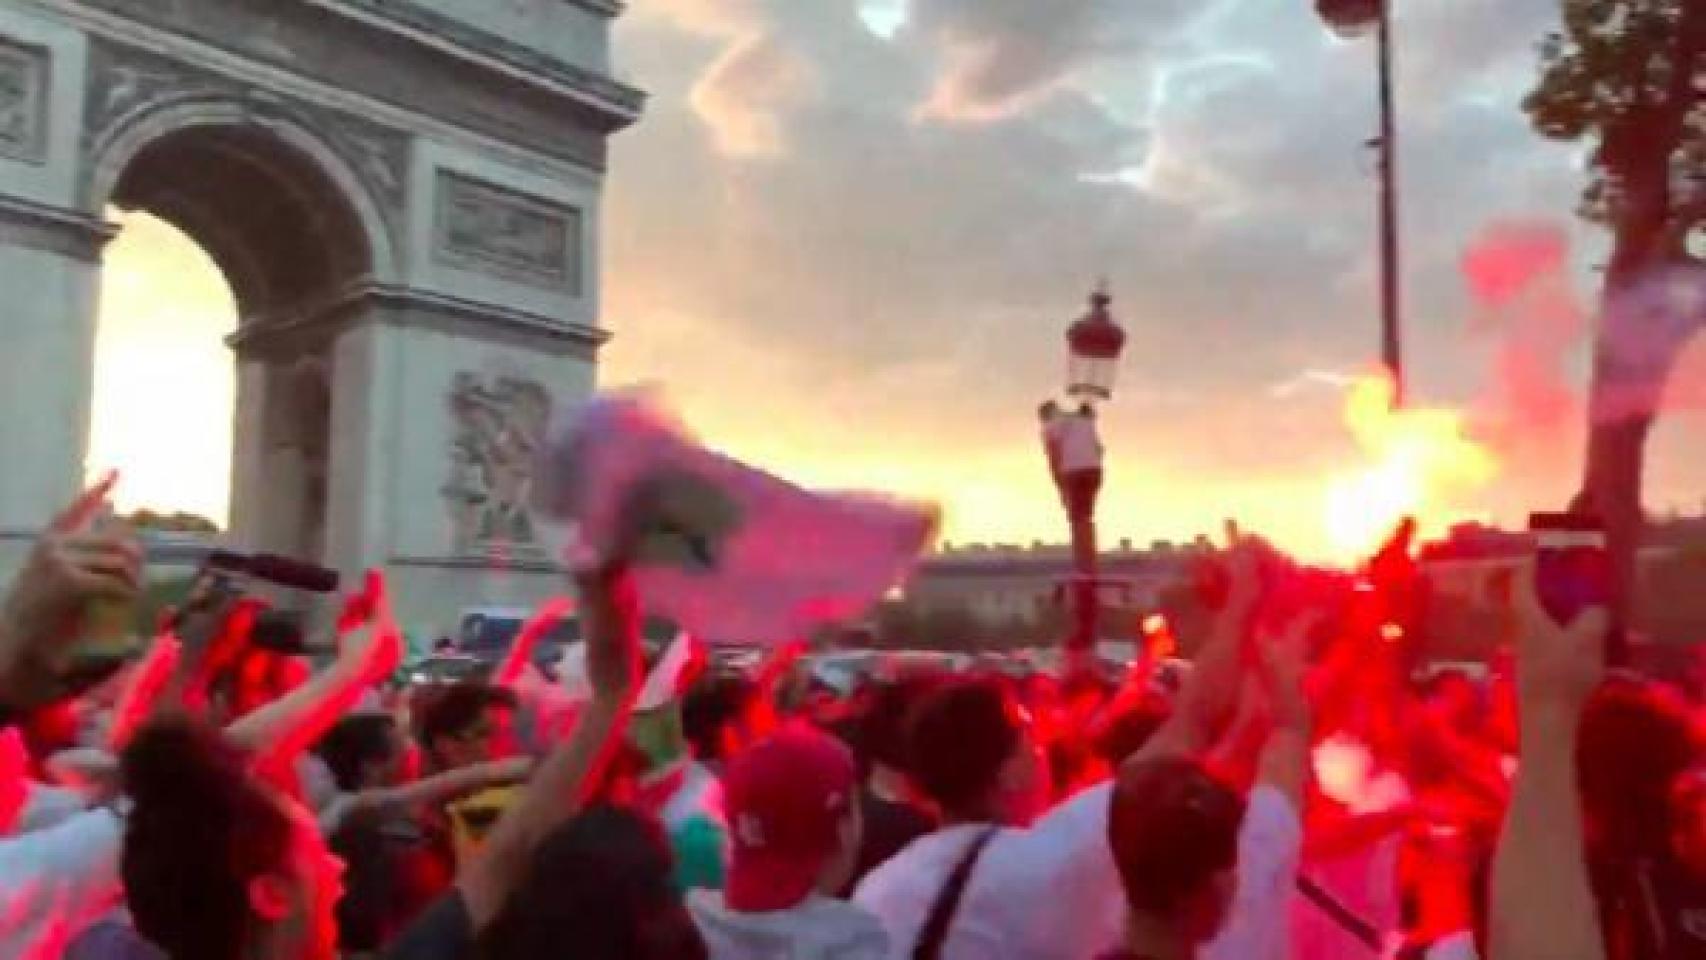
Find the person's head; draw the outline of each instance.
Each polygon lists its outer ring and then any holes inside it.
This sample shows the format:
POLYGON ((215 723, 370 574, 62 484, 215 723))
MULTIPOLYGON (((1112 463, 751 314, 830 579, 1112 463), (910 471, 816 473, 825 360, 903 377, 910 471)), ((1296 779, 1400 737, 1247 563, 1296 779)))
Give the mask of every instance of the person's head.
POLYGON ((480 939, 480 956, 509 960, 544 960, 569 954, 585 960, 705 960, 706 951, 673 883, 671 852, 658 824, 628 809, 601 805, 592 807, 551 833, 537 850, 525 876, 480 939))
POLYGON ((851 752, 836 739, 800 722, 787 726, 732 758, 724 773, 724 802, 729 824, 731 852, 725 895, 728 908, 744 912, 770 912, 792 908, 815 891, 830 892, 841 889, 850 880, 860 842, 861 822, 856 801, 857 767, 851 752))
POLYGON ((897 773, 909 773, 911 769, 908 742, 909 726, 924 698, 939 682, 934 676, 918 675, 882 682, 874 688, 859 723, 858 740, 865 760, 874 769, 880 767, 897 773))
POLYGON ((297 960, 329 960, 337 954, 335 904, 341 893, 342 863, 329 853, 313 819, 296 804, 249 775, 243 757, 212 728, 185 719, 152 723, 139 731, 121 757, 122 776, 134 806, 126 820, 120 871, 137 931, 176 960, 235 960, 258 957, 297 960))
POLYGON ((1238 836, 1244 814, 1244 801, 1237 792, 1214 778, 1199 762, 1186 759, 1166 759, 1127 765, 1120 770, 1109 810, 1108 842, 1120 875, 1128 909, 1184 944, 1198 944, 1213 937, 1223 924, 1236 884, 1238 836))
POLYGON ((1039 405, 1037 413, 1040 421, 1045 424, 1050 422, 1056 418, 1061 412, 1059 405, 1054 400, 1048 400, 1039 405))
POLYGON ((316 752, 328 767, 340 791, 351 792, 387 786, 397 782, 405 751, 395 720, 386 714, 359 714, 342 719, 328 731, 316 748, 316 752))
POLYGON ((1603 685, 1590 699, 1584 711, 1577 738, 1578 777, 1591 848, 1597 858, 1624 859, 1658 854, 1669 845, 1670 792, 1679 774, 1695 764, 1701 754, 1701 739, 1688 706, 1662 688, 1632 680, 1614 680, 1603 685))
POLYGON ((1001 680, 989 678, 951 680, 925 697, 909 727, 908 740, 913 779, 919 788, 940 806, 946 820, 964 822, 991 821, 1025 826, 1041 812, 1049 797, 1048 766, 1029 728, 1028 718, 1001 680))
POLYGON ((511 755, 515 751, 513 716, 518 702, 511 691, 476 681, 466 681, 449 686, 427 699, 422 710, 418 726, 418 738, 435 770, 449 770, 511 755))
POLYGON ((1111 766, 1116 766, 1143 747, 1167 720, 1171 712, 1168 704, 1158 695, 1148 695, 1115 715, 1096 732, 1093 748, 1100 759, 1111 766))
POLYGON ((683 729, 695 757, 704 761, 724 761, 745 747, 757 734, 755 719, 759 691, 753 681, 739 676, 720 675, 705 677, 689 690, 682 703, 681 712, 683 729))

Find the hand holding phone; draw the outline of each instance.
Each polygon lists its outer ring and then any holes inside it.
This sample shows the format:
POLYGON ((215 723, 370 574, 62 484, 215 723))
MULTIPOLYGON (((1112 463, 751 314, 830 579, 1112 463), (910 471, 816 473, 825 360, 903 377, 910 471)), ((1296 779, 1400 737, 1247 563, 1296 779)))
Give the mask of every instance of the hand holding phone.
POLYGON ((1536 513, 1531 516, 1530 527, 1536 538, 1536 589, 1542 607, 1557 626, 1567 627, 1587 608, 1606 606, 1610 599, 1610 569, 1603 524, 1596 516, 1574 513, 1536 513))

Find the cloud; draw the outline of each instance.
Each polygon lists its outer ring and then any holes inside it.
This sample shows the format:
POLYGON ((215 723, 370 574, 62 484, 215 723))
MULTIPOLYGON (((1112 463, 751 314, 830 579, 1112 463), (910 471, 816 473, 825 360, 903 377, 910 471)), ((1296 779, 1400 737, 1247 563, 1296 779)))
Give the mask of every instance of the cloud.
POLYGON ((755 34, 729 47, 707 71, 692 92, 690 101, 701 119, 711 127, 722 152, 740 158, 777 159, 785 152, 785 113, 810 101, 816 93, 817 77, 811 63, 767 34, 755 34))
POLYGON ((933 119, 983 121, 1012 115, 1054 90, 1078 70, 1103 58, 1144 56, 1168 40, 1185 19, 1185 13, 1201 6, 1193 0, 1144 0, 1141 13, 1134 15, 1134 5, 1117 0, 1053 0, 1047 4, 1028 0, 913 0, 908 30, 940 60, 937 78, 920 114, 933 119))
MULTIPOLYGON (((1331 38, 1302 2, 1177 0, 913 0, 891 35, 875 31, 852 0, 666 0, 622 22, 618 62, 653 95, 646 120, 617 140, 605 226, 611 377, 664 376, 705 432, 777 465, 843 481, 893 474, 873 465, 909 459, 921 474, 1025 490, 1033 441, 1029 410, 1061 377, 1062 333, 1097 276, 1108 275, 1130 339, 1120 394, 1104 423, 1118 464, 1109 495, 1125 532, 1178 531, 1235 504, 1282 520, 1262 499, 1308 488, 1308 471, 1350 455, 1333 393, 1286 385, 1302 371, 1361 371, 1373 360, 1377 315, 1373 161, 1363 145, 1374 132, 1372 47, 1331 38), (1212 504, 1187 507, 1165 484, 1183 479, 1212 504), (981 472, 944 474, 947 457, 981 472)), ((1408 334, 1413 388, 1428 398, 1465 403, 1481 388, 1485 349, 1466 333, 1472 310, 1459 271, 1464 248, 1489 220, 1538 216, 1567 221, 1580 183, 1573 151, 1537 139, 1516 107, 1534 70, 1534 46, 1557 13, 1552 0, 1482 0, 1405 12, 1399 45, 1408 334)), ((996 513, 949 522, 987 533, 1032 522, 996 513)), ((1525 473, 1510 501, 1554 495, 1525 473)), ((1591 246, 1592 228, 1570 225, 1577 247, 1591 246)))

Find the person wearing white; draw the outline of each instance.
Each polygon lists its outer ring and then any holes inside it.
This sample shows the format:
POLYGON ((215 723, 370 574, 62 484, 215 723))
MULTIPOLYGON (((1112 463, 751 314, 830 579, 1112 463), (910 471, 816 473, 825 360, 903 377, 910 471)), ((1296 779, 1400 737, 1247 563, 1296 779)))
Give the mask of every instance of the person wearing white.
POLYGON ((119 865, 123 831, 122 818, 112 809, 99 808, 75 814, 51 827, 0 841, 0 956, 0 960, 31 960, 62 956, 71 942, 83 931, 109 913, 123 899, 119 865))
MULTIPOLYGON (((897 957, 911 957, 951 874, 972 856, 961 900, 949 919, 937 955, 944 960, 1034 960, 1093 957, 1124 942, 1127 905, 1108 839, 1112 784, 1094 786, 1051 812, 1030 829, 1012 827, 1030 822, 1036 781, 1025 770, 1037 761, 1033 743, 999 685, 951 684, 924 703, 912 724, 912 749, 919 785, 942 807, 947 827, 916 841, 861 882, 853 899, 873 912, 889 931, 897 957)), ((1285 957, 1285 922, 1302 839, 1298 802, 1306 770, 1309 713, 1301 689, 1303 627, 1295 624, 1282 645, 1260 644, 1276 725, 1260 759, 1260 773, 1238 835, 1238 875, 1229 910, 1218 936, 1200 952, 1210 960, 1285 957)), ((1121 768, 1201 755, 1218 736, 1246 660, 1250 619, 1260 597, 1257 550, 1247 546, 1233 550, 1227 602, 1169 721, 1121 768)))
POLYGON ((733 756, 725 772, 725 795, 731 832, 731 852, 726 886, 721 890, 700 889, 690 892, 686 903, 712 960, 889 960, 890 940, 882 924, 862 907, 825 895, 846 885, 856 860, 862 827, 857 799, 858 769, 851 752, 837 740, 804 724, 793 724, 733 756))
POLYGON ((815 893, 788 910, 769 912, 746 912, 729 909, 720 891, 701 889, 688 892, 687 907, 712 959, 782 957, 796 960, 886 960, 891 956, 888 937, 882 925, 867 912, 850 903, 815 893))
MULTIPOLYGON (((1112 784, 1102 784, 1069 801, 1029 829, 1002 829, 986 849, 974 871, 942 953, 944 960, 1092 957, 1120 941, 1125 912, 1119 874, 1106 844, 1112 784)), ((1285 921, 1303 832, 1295 807, 1280 791, 1260 785, 1252 792, 1238 839, 1238 880, 1224 928, 1201 952, 1206 960, 1236 960, 1287 956, 1285 921)), ((893 956, 909 956, 939 888, 982 829, 960 824, 921 838, 868 876, 855 893, 855 901, 881 918, 897 948, 893 956)))

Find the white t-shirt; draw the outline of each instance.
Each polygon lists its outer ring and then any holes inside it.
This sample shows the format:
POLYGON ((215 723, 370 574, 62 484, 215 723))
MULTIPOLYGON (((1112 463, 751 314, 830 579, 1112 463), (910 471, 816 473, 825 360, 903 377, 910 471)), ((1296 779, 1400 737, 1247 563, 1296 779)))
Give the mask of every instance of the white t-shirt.
POLYGON ((1303 830, 1298 813, 1284 793, 1260 783, 1251 792, 1238 843, 1238 875, 1232 904, 1219 935, 1203 946, 1198 955, 1205 960, 1282 960, 1291 956, 1288 923, 1301 853, 1303 830))
POLYGON ((761 913, 745 913, 728 910, 721 891, 701 889, 689 892, 686 905, 707 946, 710 960, 886 960, 892 955, 889 938, 882 925, 865 910, 854 904, 815 894, 791 909, 761 913))
POLYGON ((26 801, 13 831, 16 836, 52 827, 87 809, 88 805, 83 795, 77 791, 33 781, 28 781, 26 801))
POLYGON ((1103 449, 1093 419, 1077 414, 1061 414, 1051 421, 1045 431, 1046 437, 1059 459, 1059 469, 1065 473, 1102 468, 1103 449))
POLYGON ((62 956, 71 941, 122 901, 122 885, 119 868, 123 829, 121 818, 109 808, 98 808, 74 815, 52 827, 0 842, 0 948, 0 960, 30 960, 62 956))
MULTIPOLYGON (((1118 944, 1126 917, 1121 882, 1106 841, 1112 785, 1106 782, 1080 794, 1054 810, 1028 830, 1004 829, 988 844, 970 878, 942 950, 942 960, 1053 960, 1094 956, 1118 944)), ((1289 801, 1274 789, 1260 785, 1253 791, 1241 833, 1238 885, 1226 927, 1201 955, 1209 960, 1241 960, 1286 956, 1285 919, 1302 836, 1301 825, 1289 801)), ((911 955, 926 918, 948 876, 985 828, 962 824, 921 837, 866 877, 853 899, 876 915, 888 930, 898 958, 911 955)))
MULTIPOLYGON (((1400 918, 1397 878, 1401 836, 1395 833, 1347 856, 1310 862, 1303 871, 1339 903, 1386 935, 1398 929, 1400 918)), ((1369 947, 1305 895, 1297 892, 1292 899, 1291 934, 1294 955, 1315 960, 1372 960, 1369 947)))

